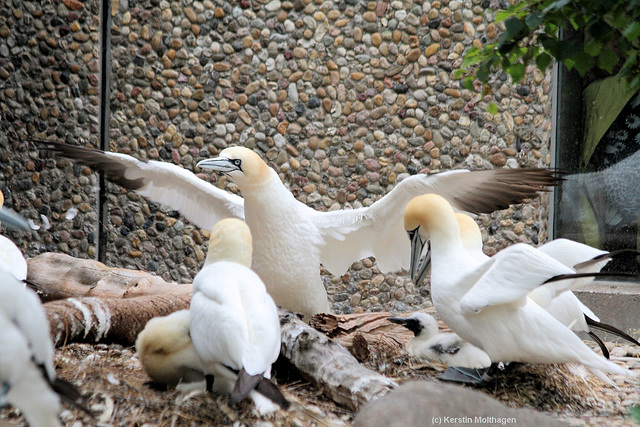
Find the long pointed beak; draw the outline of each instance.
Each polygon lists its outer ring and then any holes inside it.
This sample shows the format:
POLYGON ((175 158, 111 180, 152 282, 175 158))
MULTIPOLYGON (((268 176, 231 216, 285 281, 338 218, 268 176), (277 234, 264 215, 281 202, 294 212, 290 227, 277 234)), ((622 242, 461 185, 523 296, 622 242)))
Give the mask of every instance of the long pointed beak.
POLYGON ((6 207, 0 207, 0 222, 6 227, 23 231, 31 231, 28 222, 21 216, 17 213, 6 207))
POLYGON ((407 320, 409 319, 398 317, 388 317, 387 320, 393 323, 395 323, 403 326, 407 324, 407 320))
POLYGON ((430 264, 430 253, 429 242, 423 242, 417 229, 408 232, 411 243, 410 277, 417 286, 424 277, 430 264), (422 256, 426 244, 427 250, 423 258, 422 256))
POLYGON ((415 285, 417 285, 422 282, 430 266, 431 256, 430 241, 427 241, 425 244, 427 247, 425 254, 421 260, 417 270, 415 279, 413 279, 415 285))
POLYGON ((198 162, 196 166, 205 169, 209 169, 218 171, 226 173, 234 171, 240 170, 238 166, 230 159, 226 157, 218 157, 216 158, 206 159, 198 162))

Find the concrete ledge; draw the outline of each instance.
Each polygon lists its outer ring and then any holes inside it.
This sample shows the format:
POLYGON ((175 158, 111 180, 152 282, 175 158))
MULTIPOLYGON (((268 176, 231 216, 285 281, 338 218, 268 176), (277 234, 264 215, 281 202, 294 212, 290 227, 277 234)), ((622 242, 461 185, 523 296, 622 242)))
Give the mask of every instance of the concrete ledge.
MULTIPOLYGON (((638 340, 640 336, 640 282, 625 282, 597 281, 582 289, 574 291, 575 295, 600 318, 600 321, 616 327, 628 333, 638 340)), ((606 341, 626 342, 610 334, 597 333, 606 341)))

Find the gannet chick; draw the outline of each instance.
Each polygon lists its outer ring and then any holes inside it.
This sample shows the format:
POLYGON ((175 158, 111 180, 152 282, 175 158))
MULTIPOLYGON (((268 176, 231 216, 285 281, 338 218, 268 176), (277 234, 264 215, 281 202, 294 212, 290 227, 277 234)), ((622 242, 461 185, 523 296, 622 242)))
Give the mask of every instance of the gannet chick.
POLYGON ((140 332, 136 341, 136 352, 145 372, 153 382, 174 387, 182 383, 205 382, 204 365, 197 353, 192 342, 189 331, 189 323, 190 319, 189 310, 181 310, 166 316, 153 318, 148 321, 144 329, 140 332))
POLYGON ((431 294, 434 305, 441 319, 463 339, 485 351, 493 362, 517 362, 546 364, 571 362, 584 364, 592 369, 626 375, 631 375, 629 371, 595 353, 576 335, 527 296, 533 290, 542 285, 553 287, 557 294, 569 288, 571 280, 558 280, 559 277, 575 278, 575 271, 527 244, 517 244, 504 249, 485 261, 481 261, 470 255, 463 245, 456 216, 450 204, 438 195, 430 194, 415 198, 407 205, 404 215, 404 225, 411 238, 413 253, 423 251, 423 242, 429 239, 431 243, 431 294))
MULTIPOLYGON (((563 324, 575 332, 583 332, 588 334, 599 346, 605 357, 609 359, 609 352, 602 340, 595 334, 592 328, 596 328, 616 335, 636 345, 640 345, 633 337, 614 327, 600 322, 598 317, 576 297, 572 291, 567 290, 558 294, 554 287, 540 286, 526 295, 543 308, 563 324)), ((560 238, 544 244, 537 249, 572 269, 577 273, 599 272, 613 257, 624 253, 615 254, 600 250, 578 242, 560 238)), ((467 253, 482 262, 490 258, 482 252, 482 238, 480 230, 476 222, 469 216, 463 213, 455 213, 460 227, 460 236, 467 253)), ((576 289, 584 286, 594 280, 592 276, 573 279, 568 288, 576 289)))
POLYGON ((424 312, 416 312, 408 317, 389 317, 388 320, 401 325, 413 332, 415 336, 409 340, 406 346, 408 354, 413 357, 440 362, 448 366, 479 369, 488 367, 492 364, 489 357, 485 352, 465 341, 454 333, 439 333, 438 324, 434 317, 424 312))
POLYGON ((366 208, 321 213, 296 200, 280 180, 276 171, 268 167, 259 155, 246 148, 236 147, 223 150, 218 158, 201 161, 197 166, 226 173, 240 189, 245 200, 226 192, 198 178, 192 173, 169 163, 137 160, 129 156, 58 143, 44 142, 50 147, 66 156, 105 171, 109 179, 156 202, 165 204, 179 211, 198 226, 209 230, 221 219, 230 217, 245 218, 252 230, 254 247, 253 268, 265 283, 269 292, 279 306, 304 314, 307 320, 316 313, 329 311, 329 304, 320 273, 321 262, 333 275, 342 275, 355 261, 374 255, 382 273, 393 272, 410 267, 409 250, 406 244, 402 224, 402 209, 413 197, 433 191, 445 197, 458 209, 475 213, 490 212, 535 196, 557 180, 551 171, 539 169, 499 169, 469 172, 461 170, 428 175, 418 174, 400 181, 390 193, 366 208))
POLYGON ((259 277, 250 268, 252 251, 251 236, 248 225, 238 219, 225 219, 212 228, 207 257, 203 268, 194 279, 190 315, 190 331, 194 346, 205 366, 205 373, 215 376, 214 385, 217 390, 223 390, 230 394, 230 403, 234 405, 248 395, 252 398, 258 411, 262 414, 274 411, 277 407, 274 403, 286 408, 288 403, 277 387, 270 382, 271 367, 280 353, 281 340, 279 319, 276 306, 259 277))
MULTIPOLYGON (((27 263, 22 253, 12 240, 0 234, 0 267, 14 275, 18 280, 22 281, 26 280, 27 274, 27 263)), ((20 229, 24 231, 29 231, 28 223, 19 215, 3 206, 4 202, 4 195, 0 190, 0 224, 4 223, 5 227, 20 229)))

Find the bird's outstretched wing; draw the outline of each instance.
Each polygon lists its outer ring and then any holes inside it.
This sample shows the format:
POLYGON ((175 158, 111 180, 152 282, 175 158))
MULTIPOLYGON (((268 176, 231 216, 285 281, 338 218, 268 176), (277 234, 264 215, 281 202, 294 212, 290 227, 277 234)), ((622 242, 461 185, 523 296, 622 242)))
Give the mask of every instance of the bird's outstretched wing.
POLYGON ((145 197, 154 202, 162 204, 178 211, 198 227, 209 230, 221 219, 232 217, 244 219, 244 202, 242 198, 219 188, 199 178, 192 172, 172 163, 149 160, 139 160, 131 156, 119 153, 107 152, 95 149, 48 141, 40 141, 47 148, 63 156, 84 164, 95 170, 104 171, 108 180, 145 197))
POLYGON ((560 179, 554 172, 546 169, 496 169, 470 172, 466 170, 449 171, 431 175, 421 174, 412 176, 400 182, 393 190, 369 207, 352 210, 346 210, 323 213, 314 213, 314 220, 325 239, 325 245, 322 249, 321 260, 325 267, 334 275, 343 274, 353 262, 369 256, 375 256, 381 271, 390 272, 409 268, 410 247, 403 225, 403 211, 408 202, 415 197, 427 193, 435 193, 447 199, 455 209, 473 213, 489 213, 537 196, 539 191, 547 191, 548 186, 556 185, 560 179))
POLYGON ((516 302, 526 297, 529 293, 543 285, 547 287, 554 296, 571 288, 572 280, 555 281, 544 285, 548 280, 561 275, 573 275, 575 271, 542 252, 526 244, 520 243, 508 247, 499 252, 477 268, 467 279, 474 281, 475 285, 465 294, 460 303, 460 307, 464 313, 471 313, 478 312, 488 307, 516 302))

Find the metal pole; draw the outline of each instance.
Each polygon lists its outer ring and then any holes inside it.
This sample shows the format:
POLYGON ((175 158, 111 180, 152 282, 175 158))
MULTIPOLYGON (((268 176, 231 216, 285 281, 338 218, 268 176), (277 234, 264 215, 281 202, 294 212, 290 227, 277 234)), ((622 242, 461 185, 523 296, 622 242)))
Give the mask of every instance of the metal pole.
MULTIPOLYGON (((105 151, 109 151, 110 117, 110 108, 111 56, 111 45, 110 41, 111 27, 111 0, 101 0, 100 9, 100 51, 99 96, 100 100, 99 117, 99 149, 105 151)), ((97 210, 98 216, 97 251, 96 256, 99 261, 104 261, 106 253, 107 235, 108 209, 106 195, 106 180, 103 172, 99 172, 99 197, 97 210)))

